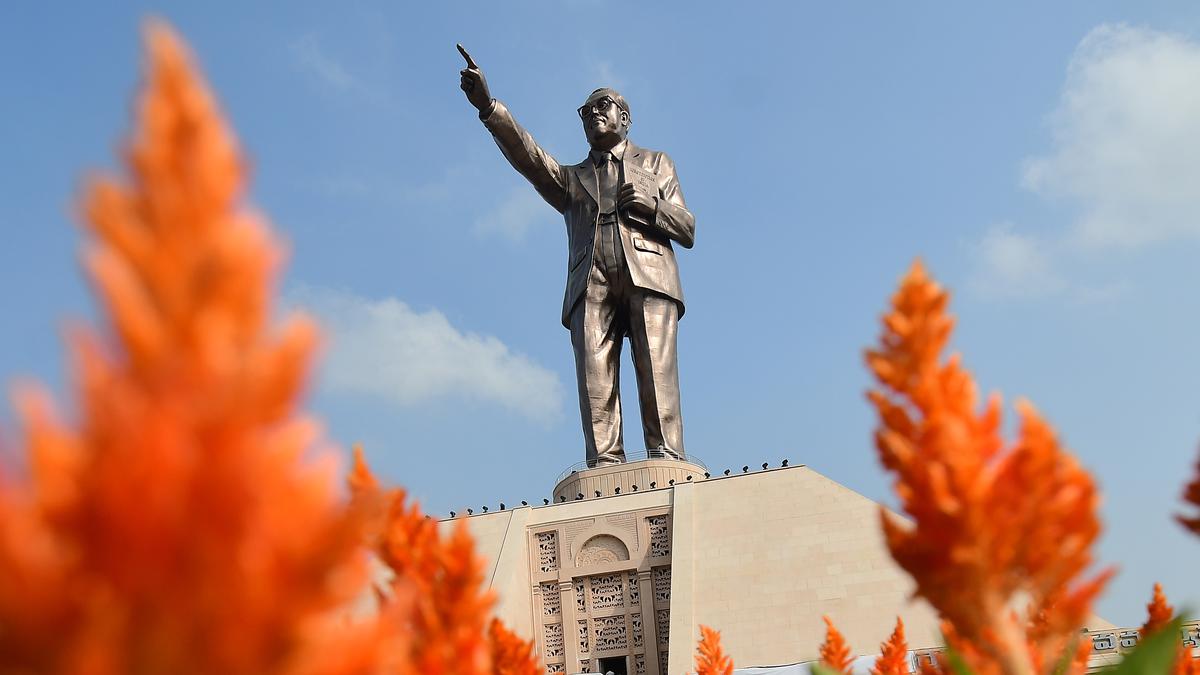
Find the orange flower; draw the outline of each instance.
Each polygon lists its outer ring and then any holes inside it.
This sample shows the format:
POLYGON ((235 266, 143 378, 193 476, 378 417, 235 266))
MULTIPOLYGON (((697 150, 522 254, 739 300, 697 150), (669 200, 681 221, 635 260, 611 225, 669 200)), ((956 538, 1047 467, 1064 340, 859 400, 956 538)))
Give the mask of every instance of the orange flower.
POLYGON ((489 626, 488 633, 491 660, 493 667, 490 672, 496 675, 540 675, 543 671, 535 654, 532 642, 523 639, 505 627, 499 619, 493 619, 489 626))
MULTIPOLYGON (((1193 481, 1186 486, 1183 497, 1186 503, 1191 507, 1200 509, 1200 460, 1197 463, 1197 473, 1193 481)), ((1187 528, 1195 534, 1200 535, 1200 515, 1195 515, 1190 517, 1186 517, 1181 515, 1176 518, 1187 528)))
POLYGON ((837 629, 827 615, 822 618, 827 626, 825 640, 820 647, 820 660, 823 665, 835 671, 842 673, 850 673, 853 660, 850 649, 841 633, 837 629))
MULTIPOLYGON (((492 656, 497 648, 494 640, 504 635, 506 641, 500 645, 507 657, 519 649, 507 636, 506 629, 494 625, 490 640, 488 620, 493 602, 492 594, 483 589, 483 561, 477 555, 464 521, 459 521, 450 537, 441 537, 436 522, 426 516, 415 503, 409 503, 403 489, 382 490, 367 468, 360 449, 355 448, 355 467, 349 479, 355 502, 361 505, 373 524, 369 531, 368 542, 392 573, 388 588, 381 595, 401 624, 406 640, 402 653, 396 657, 396 672, 426 675, 484 675, 492 672, 492 656)), ((536 661, 496 664, 519 674, 529 668, 539 669, 536 661)))
POLYGON ((720 633, 707 626, 700 625, 701 639, 698 644, 695 662, 697 670, 696 675, 732 675, 734 666, 731 658, 724 653, 720 641, 720 633))
POLYGON ((1167 602, 1160 583, 1154 583, 1152 601, 1147 604, 1147 619, 1141 629, 1143 636, 1156 632, 1171 621, 1174 615, 1174 608, 1167 602))
POLYGON ((918 261, 903 280, 886 317, 879 349, 867 351, 866 361, 881 386, 868 394, 881 419, 874 437, 882 465, 896 474, 895 489, 912 525, 882 511, 883 528, 893 557, 916 580, 916 594, 928 600, 953 626, 963 643, 977 649, 981 659, 992 659, 1005 673, 1033 673, 1040 663, 1051 667, 1073 639, 1107 578, 1108 573, 1080 582, 1082 573, 1091 563, 1091 548, 1101 528, 1096 514, 1099 498, 1092 479, 1058 443, 1051 429, 1026 401, 1016 404, 1022 422, 1015 443, 1005 451, 1000 434, 1000 402, 993 396, 979 413, 976 385, 956 357, 940 362, 954 323, 946 311, 949 295, 930 279, 918 261), (1031 600, 1025 621, 1011 612, 1014 601, 1025 596, 1031 600), (1027 642, 1027 621, 1038 616, 1038 641, 1027 642))
MULTIPOLYGON (((1143 637, 1161 630, 1171 622, 1174 617, 1174 609, 1167 601, 1160 583, 1155 583, 1151 602, 1147 604, 1147 619, 1141 629, 1143 637)), ((1200 670, 1200 665, 1191 655, 1191 649, 1182 645, 1177 648, 1177 653, 1172 672, 1176 675, 1193 675, 1200 670)))
POLYGON ((152 23, 146 30, 147 80, 137 105, 137 131, 125 154, 128 183, 102 177, 90 182, 85 199, 86 226, 92 237, 85 255, 87 271, 101 300, 112 333, 99 335, 80 328, 71 335, 80 421, 60 422, 44 395, 27 388, 17 396, 29 476, 9 475, 0 485, 0 649, 5 673, 370 673, 388 638, 383 620, 349 621, 343 608, 362 589, 366 571, 360 545, 361 518, 338 496, 330 453, 308 462, 319 438, 316 423, 296 412, 318 334, 310 321, 295 317, 276 329, 271 326, 271 287, 283 255, 265 223, 242 205, 245 164, 183 45, 166 26, 152 23))
POLYGON ((871 675, 908 675, 909 671, 907 660, 908 647, 905 639, 903 622, 898 615, 896 622, 895 629, 887 641, 881 644, 881 652, 871 670, 871 675))

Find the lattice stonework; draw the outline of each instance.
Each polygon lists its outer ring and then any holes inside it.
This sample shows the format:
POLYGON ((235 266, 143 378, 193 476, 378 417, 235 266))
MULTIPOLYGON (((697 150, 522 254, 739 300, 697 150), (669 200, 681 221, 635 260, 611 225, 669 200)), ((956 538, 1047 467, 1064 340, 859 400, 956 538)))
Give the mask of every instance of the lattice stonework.
POLYGON ((586 620, 581 620, 576 623, 578 623, 578 627, 577 631, 579 644, 579 653, 588 653, 590 650, 588 626, 586 620))
POLYGON ((635 671, 636 675, 645 675, 646 669, 645 656, 641 654, 635 655, 635 671))
POLYGON ((546 669, 547 675, 552 675, 556 673, 565 673, 565 664, 552 664, 548 665, 546 669))
POLYGON ((661 567, 653 568, 652 574, 654 598, 657 603, 669 602, 671 595, 671 569, 668 565, 667 567, 661 567))
POLYGON ((649 526, 650 540, 650 551, 649 555, 652 557, 661 557, 670 555, 670 544, 668 528, 668 516, 664 515, 647 517, 647 522, 649 526))
POLYGON ((586 659, 580 661, 580 668, 579 672, 584 673, 591 673, 591 659, 586 659))
POLYGON ((600 609, 615 608, 624 606, 622 573, 614 573, 614 574, 594 576, 590 577, 591 595, 591 607, 593 611, 600 609))
POLYGON ((558 561, 558 551, 557 532, 542 532, 536 535, 538 548, 539 560, 539 567, 541 572, 553 572, 559 568, 558 561))
POLYGON ((635 606, 640 604, 640 585, 638 581, 638 575, 637 571, 630 571, 628 574, 628 584, 630 603, 631 606, 635 606))
POLYGON ((635 649, 643 646, 643 640, 642 617, 640 612, 636 612, 630 615, 633 644, 635 649))
POLYGON ((585 603, 585 585, 583 579, 579 579, 574 582, 576 608, 577 614, 582 614, 586 612, 585 603))
POLYGON ((544 653, 547 658, 554 657, 558 657, 564 655, 564 646, 563 629, 562 624, 551 624, 543 626, 543 637, 544 653))
POLYGON ((595 632, 596 650, 601 651, 624 650, 628 648, 628 644, 625 619, 624 615, 592 619, 595 632))
POLYGON ((545 583, 540 585, 541 592, 543 600, 543 616, 556 616, 561 615, 561 598, 558 586, 554 583, 545 583))
POLYGON ((660 673, 666 674, 669 661, 669 657, 668 650, 664 648, 659 651, 660 673))
POLYGON ((656 624, 657 638, 660 645, 665 645, 669 643, 669 634, 670 614, 669 610, 658 610, 656 613, 656 624))

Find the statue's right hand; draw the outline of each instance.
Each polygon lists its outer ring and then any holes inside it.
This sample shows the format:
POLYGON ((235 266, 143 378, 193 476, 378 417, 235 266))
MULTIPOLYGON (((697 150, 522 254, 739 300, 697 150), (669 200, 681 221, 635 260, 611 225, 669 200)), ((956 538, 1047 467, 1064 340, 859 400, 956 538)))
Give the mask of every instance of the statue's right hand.
POLYGON ((492 99, 486 80, 481 70, 461 44, 457 44, 457 48, 466 61, 467 67, 460 71, 461 80, 460 86, 466 95, 469 102, 478 110, 482 112, 490 106, 492 99))

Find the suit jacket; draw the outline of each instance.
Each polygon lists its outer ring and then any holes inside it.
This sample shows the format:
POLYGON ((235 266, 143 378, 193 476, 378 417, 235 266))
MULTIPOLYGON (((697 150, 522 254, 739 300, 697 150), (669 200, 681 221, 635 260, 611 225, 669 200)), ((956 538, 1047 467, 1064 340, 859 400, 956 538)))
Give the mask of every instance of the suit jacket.
MULTIPOLYGON (((573 166, 562 166, 538 145, 531 135, 518 124, 503 103, 496 101, 492 110, 483 120, 504 155, 550 205, 563 214, 568 236, 568 271, 562 311, 563 326, 569 326, 570 313, 586 291, 594 252, 598 213, 598 179, 590 157, 573 166)), ((672 161, 665 153, 645 149, 628 142, 622 164, 635 163, 656 176, 658 185, 657 208, 652 222, 646 225, 630 220, 622 209, 619 213, 620 235, 632 281, 635 286, 663 294, 677 301, 680 317, 684 312, 684 299, 672 240, 687 249, 694 245, 694 217, 686 207, 672 161)))

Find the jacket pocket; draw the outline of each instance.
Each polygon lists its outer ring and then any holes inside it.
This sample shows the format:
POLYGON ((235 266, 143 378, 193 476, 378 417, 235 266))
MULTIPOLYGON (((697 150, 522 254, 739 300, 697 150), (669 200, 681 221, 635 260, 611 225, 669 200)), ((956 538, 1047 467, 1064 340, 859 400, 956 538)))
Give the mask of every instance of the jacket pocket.
POLYGON ((641 251, 644 251, 658 255, 665 255, 661 244, 639 237, 634 237, 632 241, 634 248, 641 251))

